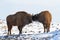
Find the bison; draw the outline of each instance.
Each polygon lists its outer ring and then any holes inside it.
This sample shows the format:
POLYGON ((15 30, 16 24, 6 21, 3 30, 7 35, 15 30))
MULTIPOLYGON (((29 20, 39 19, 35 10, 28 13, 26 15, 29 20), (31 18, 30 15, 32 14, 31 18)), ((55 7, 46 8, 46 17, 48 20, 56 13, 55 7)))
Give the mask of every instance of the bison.
POLYGON ((19 32, 19 34, 22 34, 22 28, 26 25, 30 23, 32 23, 32 15, 31 15, 24 11, 20 11, 16 12, 16 13, 12 15, 8 15, 6 18, 8 29, 8 35, 11 35, 11 32, 12 26, 18 26, 19 32))
POLYGON ((43 11, 38 14, 34 15, 33 14, 32 20, 34 21, 38 21, 42 23, 44 27, 44 32, 47 32, 45 31, 49 32, 50 28, 50 24, 52 19, 52 16, 50 12, 48 11, 43 11))

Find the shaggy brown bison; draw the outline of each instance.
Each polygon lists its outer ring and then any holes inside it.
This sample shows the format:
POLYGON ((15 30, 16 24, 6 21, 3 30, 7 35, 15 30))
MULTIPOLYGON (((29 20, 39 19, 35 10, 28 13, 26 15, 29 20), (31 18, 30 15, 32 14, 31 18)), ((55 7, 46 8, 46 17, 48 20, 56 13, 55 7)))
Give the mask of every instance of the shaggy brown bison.
POLYGON ((18 11, 20 12, 16 12, 16 14, 10 15, 8 15, 6 19, 7 20, 8 32, 8 36, 10 34, 11 36, 11 32, 12 26, 18 26, 19 32, 20 35, 22 32, 22 28, 27 24, 32 23, 32 16, 26 12, 24 11, 18 11))
POLYGON ((52 20, 52 17, 49 11, 42 11, 41 13, 37 14, 32 17, 33 21, 38 21, 42 23, 44 27, 44 32, 47 32, 45 31, 49 32, 51 20, 52 20))

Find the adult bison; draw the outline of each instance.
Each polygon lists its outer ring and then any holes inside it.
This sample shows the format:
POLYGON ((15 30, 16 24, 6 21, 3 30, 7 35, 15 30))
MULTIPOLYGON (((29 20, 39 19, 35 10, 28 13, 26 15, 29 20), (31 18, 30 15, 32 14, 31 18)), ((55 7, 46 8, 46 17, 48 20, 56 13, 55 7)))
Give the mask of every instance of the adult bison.
POLYGON ((44 32, 47 32, 45 31, 49 32, 51 20, 52 20, 52 17, 49 11, 42 11, 41 13, 37 14, 32 17, 33 21, 38 21, 42 23, 44 27, 44 32))
POLYGON ((6 19, 7 20, 8 32, 8 36, 10 34, 11 36, 11 32, 12 26, 18 26, 19 32, 20 35, 22 32, 22 28, 27 24, 32 23, 32 16, 26 12, 24 11, 18 11, 20 12, 16 12, 16 14, 10 15, 8 15, 6 19))

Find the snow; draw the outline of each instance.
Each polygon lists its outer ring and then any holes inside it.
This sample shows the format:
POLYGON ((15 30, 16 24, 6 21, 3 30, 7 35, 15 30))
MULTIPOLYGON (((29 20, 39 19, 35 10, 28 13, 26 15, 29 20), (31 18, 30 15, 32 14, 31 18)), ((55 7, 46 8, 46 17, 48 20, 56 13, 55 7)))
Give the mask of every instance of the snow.
POLYGON ((34 22, 27 25, 25 25, 22 31, 22 34, 18 35, 19 34, 19 30, 18 30, 17 26, 13 26, 12 31, 11 29, 12 35, 11 36, 7 36, 8 30, 7 32, 7 27, 6 23, 2 22, 4 23, 0 24, 0 39, 2 39, 6 40, 4 39, 9 40, 7 39, 16 40, 14 39, 19 40, 60 40, 60 23, 59 25, 55 24, 52 25, 51 23, 50 28, 50 32, 48 33, 44 33, 44 31, 43 24, 39 23, 40 22, 36 22, 32 21, 34 22))

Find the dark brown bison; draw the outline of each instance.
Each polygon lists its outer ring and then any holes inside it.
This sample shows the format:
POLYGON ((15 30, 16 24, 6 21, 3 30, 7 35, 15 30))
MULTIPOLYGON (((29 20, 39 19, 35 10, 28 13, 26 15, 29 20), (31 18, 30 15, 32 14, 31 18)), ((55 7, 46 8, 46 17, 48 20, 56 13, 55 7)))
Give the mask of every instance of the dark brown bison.
POLYGON ((12 26, 18 26, 19 32, 20 35, 22 32, 22 28, 27 24, 32 23, 32 16, 26 12, 24 11, 18 11, 20 12, 16 12, 16 14, 10 15, 8 15, 6 19, 7 21, 8 31, 8 35, 12 33, 11 32, 12 26))
POLYGON ((44 32, 47 32, 45 31, 49 32, 51 20, 52 20, 52 17, 49 11, 43 11, 40 13, 35 15, 34 14, 32 18, 34 22, 35 21, 38 21, 42 23, 44 27, 44 32))

